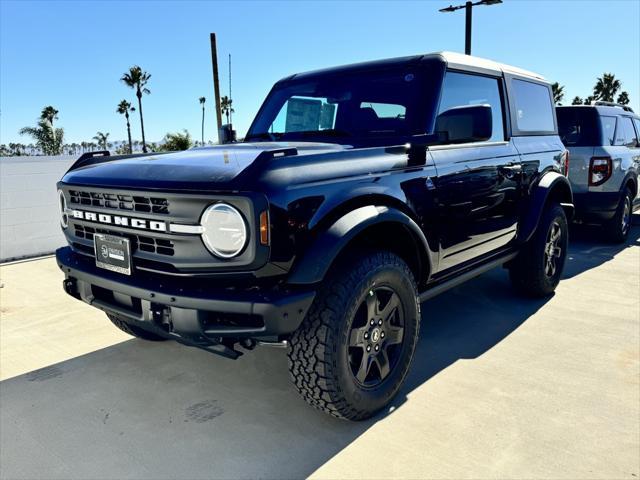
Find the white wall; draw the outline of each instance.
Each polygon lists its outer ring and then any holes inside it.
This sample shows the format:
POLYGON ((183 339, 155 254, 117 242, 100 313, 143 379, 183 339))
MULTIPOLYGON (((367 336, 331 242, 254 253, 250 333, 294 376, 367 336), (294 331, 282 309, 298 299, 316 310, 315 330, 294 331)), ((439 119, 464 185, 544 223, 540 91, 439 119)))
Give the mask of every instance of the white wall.
POLYGON ((60 216, 56 184, 78 156, 38 156, 36 157, 0 157, 0 261, 34 256, 51 253, 57 248, 66 244, 59 223, 60 216))

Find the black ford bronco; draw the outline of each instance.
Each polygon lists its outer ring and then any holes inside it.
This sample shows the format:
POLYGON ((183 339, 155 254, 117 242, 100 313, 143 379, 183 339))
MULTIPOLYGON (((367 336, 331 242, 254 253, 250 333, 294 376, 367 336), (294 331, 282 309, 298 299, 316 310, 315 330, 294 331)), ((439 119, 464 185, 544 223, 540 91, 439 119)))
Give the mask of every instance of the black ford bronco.
POLYGON ((558 284, 567 255, 567 218, 573 214, 572 193, 565 175, 567 153, 558 135, 550 85, 536 74, 473 57, 447 52, 357 64, 290 76, 275 84, 242 142, 175 153, 109 156, 107 152, 82 156, 58 183, 63 230, 70 245, 57 251, 57 261, 65 276, 65 292, 106 312, 113 323, 127 333, 148 340, 171 339, 234 359, 261 343, 287 347, 291 377, 299 393, 313 406, 342 419, 365 420, 388 405, 403 383, 411 363, 419 334, 420 302, 496 266, 505 265, 517 290, 529 296, 549 296, 558 284))

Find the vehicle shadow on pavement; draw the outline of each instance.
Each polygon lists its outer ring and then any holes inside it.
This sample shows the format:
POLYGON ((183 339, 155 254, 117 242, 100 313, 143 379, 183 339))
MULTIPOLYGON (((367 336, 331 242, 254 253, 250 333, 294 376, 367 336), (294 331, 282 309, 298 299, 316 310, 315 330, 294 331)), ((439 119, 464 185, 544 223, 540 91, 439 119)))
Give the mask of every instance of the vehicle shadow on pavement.
POLYGON ((626 242, 619 244, 612 244, 605 239, 603 234, 602 227, 579 225, 572 225, 570 231, 570 242, 569 255, 563 276, 563 278, 571 278, 585 271, 599 266, 613 259, 614 256, 627 248, 640 246, 640 213, 632 215, 632 227, 626 242))
MULTIPOLYGON (((156 343, 132 340, 4 381, 0 386, 0 478, 302 478, 311 474, 368 430, 374 423, 391 414, 385 413, 365 423, 345 423, 313 410, 300 399, 289 382, 285 352, 277 349, 259 348, 235 362, 174 343, 156 343)), ((475 359, 491 349, 531 317, 548 300, 529 300, 513 294, 505 270, 496 269, 423 304, 422 333, 413 367, 394 407, 400 409, 408 394, 460 359, 475 359)), ((569 277, 608 261, 619 249, 638 244, 640 229, 636 225, 626 246, 603 245, 585 238, 570 246, 569 277)))

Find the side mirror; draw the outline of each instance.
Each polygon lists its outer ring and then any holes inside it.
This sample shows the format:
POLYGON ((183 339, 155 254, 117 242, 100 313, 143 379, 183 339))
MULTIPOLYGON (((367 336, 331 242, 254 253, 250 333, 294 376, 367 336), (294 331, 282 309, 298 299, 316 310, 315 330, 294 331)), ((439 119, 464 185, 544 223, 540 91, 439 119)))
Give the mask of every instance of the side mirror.
POLYGON ((435 132, 445 134, 448 139, 448 143, 464 143, 484 141, 489 140, 492 135, 492 114, 490 105, 484 104, 480 105, 460 106, 449 109, 438 115, 436 119, 435 132))

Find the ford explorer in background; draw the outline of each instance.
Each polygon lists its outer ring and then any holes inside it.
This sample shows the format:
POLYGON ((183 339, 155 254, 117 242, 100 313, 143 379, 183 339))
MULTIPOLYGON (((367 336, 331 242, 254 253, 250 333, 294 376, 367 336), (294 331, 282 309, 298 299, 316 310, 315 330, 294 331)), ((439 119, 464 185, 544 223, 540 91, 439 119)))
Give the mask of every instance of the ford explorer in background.
POLYGON ((613 241, 622 242, 626 240, 631 226, 631 217, 633 210, 640 208, 640 196, 638 196, 638 176, 640 169, 640 118, 630 107, 606 102, 596 102, 590 106, 565 106, 557 107, 557 114, 560 137, 570 153, 569 170, 568 176, 573 190, 577 220, 581 222, 603 224, 605 236, 613 241))
POLYGON ((64 287, 67 293, 105 311, 116 327, 146 340, 171 339, 234 359, 261 343, 287 347, 290 375, 297 390, 309 404, 336 417, 357 420, 369 418, 391 402, 407 375, 419 335, 420 302, 494 267, 507 265, 516 290, 531 296, 549 296, 559 283, 567 253, 568 219, 573 211, 571 188, 564 174, 567 153, 558 135, 550 85, 541 76, 490 61, 452 53, 438 53, 378 61, 292 75, 276 83, 260 109, 243 142, 162 155, 82 156, 59 182, 62 228, 70 246, 57 250, 57 262, 65 274, 64 287))

